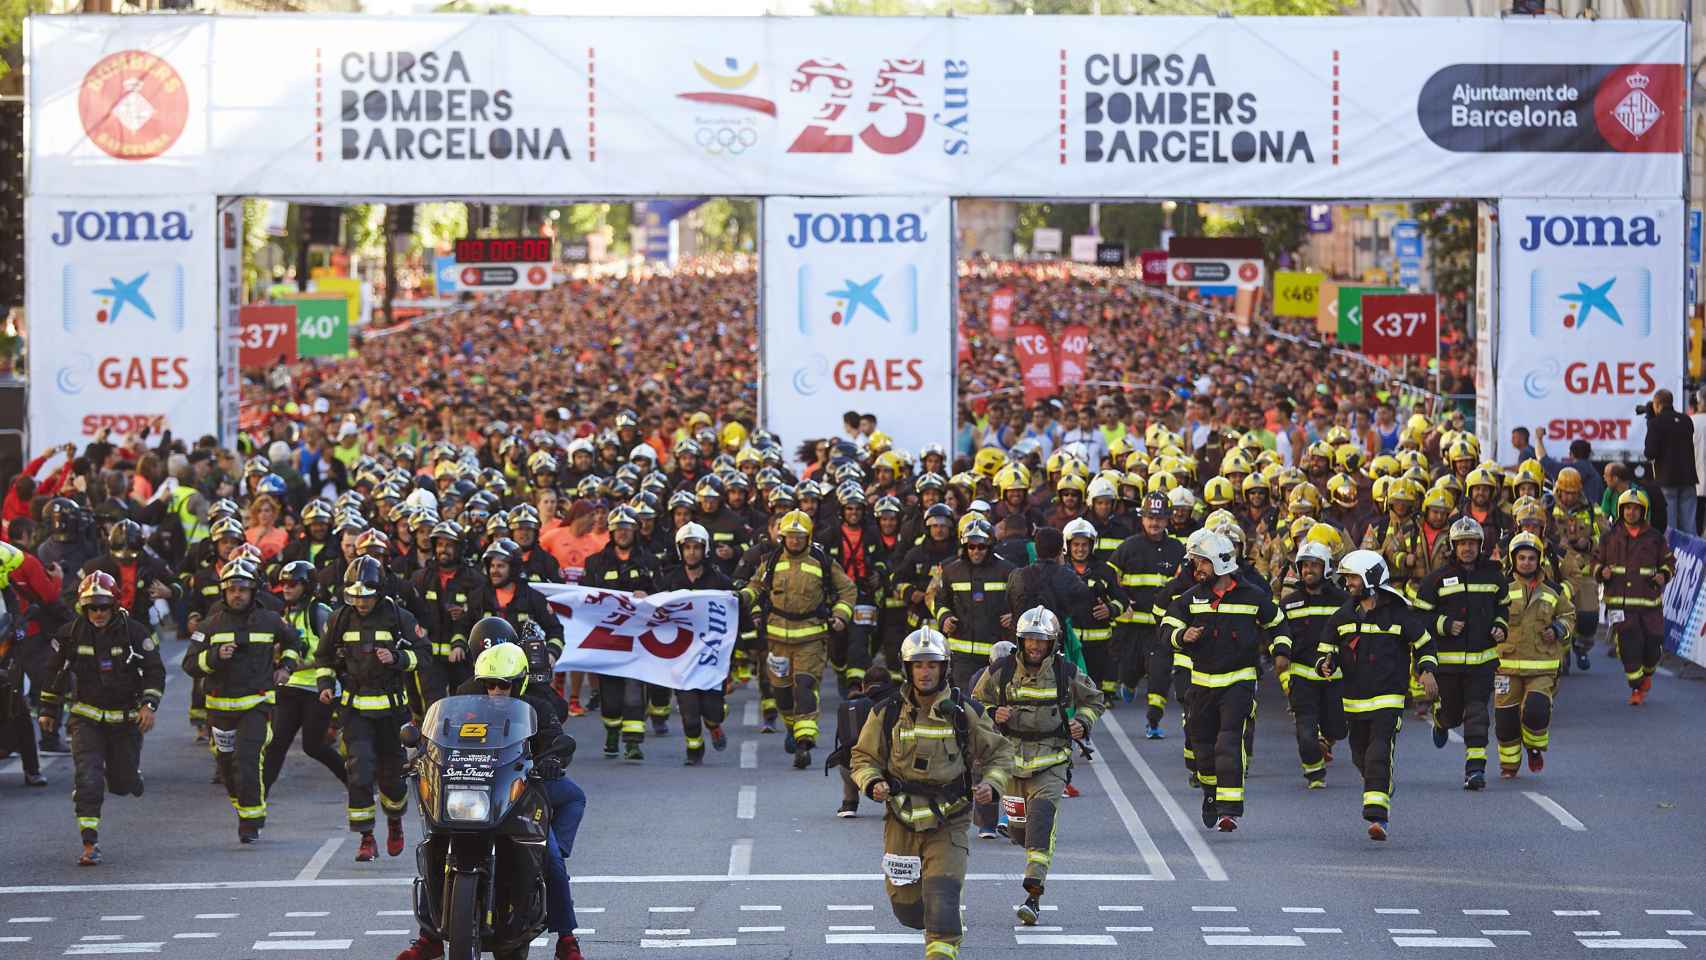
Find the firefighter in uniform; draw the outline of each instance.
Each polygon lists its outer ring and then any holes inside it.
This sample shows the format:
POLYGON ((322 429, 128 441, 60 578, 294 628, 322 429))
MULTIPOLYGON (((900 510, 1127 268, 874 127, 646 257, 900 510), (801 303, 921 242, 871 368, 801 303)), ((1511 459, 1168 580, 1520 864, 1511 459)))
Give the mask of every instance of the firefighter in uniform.
POLYGON ((344 603, 328 622, 314 660, 321 704, 332 704, 340 686, 338 718, 346 761, 349 828, 362 836, 355 860, 365 862, 376 859, 374 787, 389 820, 387 853, 395 858, 405 848, 402 820, 408 797, 400 725, 408 719, 409 677, 431 652, 410 612, 394 599, 380 595, 385 571, 377 559, 360 556, 349 563, 344 576, 344 603))
MULTIPOLYGON (((213 522, 208 542, 212 545, 202 565, 192 573, 187 594, 187 629, 192 635, 199 630, 201 621, 221 599, 221 570, 246 543, 244 527, 238 519, 227 517, 213 522)), ((192 683, 188 714, 191 724, 198 729, 197 742, 205 742, 207 733, 204 681, 197 677, 192 683)))
POLYGON ((1385 559, 1372 550, 1358 550, 1347 553, 1337 569, 1350 600, 1328 619, 1316 648, 1316 673, 1322 678, 1343 675, 1343 704, 1354 763, 1363 776, 1362 814, 1370 839, 1382 842, 1388 838, 1391 798, 1394 788, 1396 737, 1402 721, 1406 692, 1414 675, 1430 696, 1436 696, 1436 652, 1431 635, 1391 583, 1385 559))
POLYGON ((1571 633, 1576 668, 1585 671, 1591 668, 1590 655, 1599 626, 1599 589, 1596 577, 1595 552, 1603 534, 1603 518, 1595 505, 1587 503, 1583 496, 1581 475, 1573 468, 1566 467, 1559 471, 1554 484, 1554 502, 1550 523, 1559 553, 1559 575, 1562 585, 1568 588, 1575 606, 1575 615, 1571 633))
POLYGON ((952 659, 952 680, 955 687, 969 686, 972 675, 987 664, 993 644, 1012 639, 1013 616, 1006 593, 1013 565, 993 554, 994 533, 987 520, 970 514, 959 530, 962 556, 943 563, 926 591, 926 602, 941 632, 946 636, 952 659))
POLYGON ((44 708, 38 721, 45 736, 55 733, 60 704, 75 691, 69 704, 67 725, 75 772, 73 801, 82 842, 81 865, 94 866, 101 862, 98 831, 105 792, 141 797, 145 786, 139 768, 143 736, 152 729, 163 694, 165 670, 149 627, 128 617, 117 604, 117 583, 108 573, 96 572, 84 577, 76 593, 77 618, 60 629, 53 640, 44 675, 48 678, 41 697, 44 708))
POLYGON ((1168 646, 1173 698, 1181 707, 1182 756, 1187 773, 1187 784, 1192 789, 1202 788, 1194 745, 1188 728, 1190 719, 1192 656, 1190 651, 1176 646, 1172 643, 1172 629, 1161 626, 1170 605, 1197 584, 1195 566, 1189 559, 1190 550, 1201 545, 1211 531, 1200 529, 1191 534, 1181 546, 1181 564, 1174 576, 1156 590, 1152 614, 1156 622, 1156 642, 1168 646))
POLYGON ((522 550, 515 541, 506 537, 498 539, 486 548, 483 557, 487 581, 470 599, 460 634, 466 639, 460 641, 466 649, 465 662, 476 660, 483 650, 472 648, 472 627, 487 616, 498 617, 510 624, 520 637, 534 634, 529 624, 543 634, 543 650, 530 651, 531 669, 535 677, 549 677, 564 648, 564 634, 561 622, 541 593, 520 577, 524 563, 522 550))
POLYGON ((1607 616, 1630 689, 1629 705, 1638 706, 1644 703, 1663 652, 1664 626, 1662 595, 1665 585, 1674 574, 1675 560, 1664 533, 1651 526, 1647 494, 1631 487, 1617 498, 1618 519, 1602 537, 1597 558, 1597 578, 1603 585, 1607 616))
POLYGON ((1459 516, 1450 527, 1452 560, 1425 578, 1418 587, 1414 605, 1436 637, 1439 666, 1437 682, 1439 693, 1433 708, 1433 741, 1441 749, 1448 742, 1449 730, 1462 724, 1466 755, 1464 789, 1484 789, 1490 705, 1499 656, 1498 649, 1508 630, 1508 582, 1500 566, 1484 551, 1484 530, 1473 517, 1459 516))
POLYGON ((1114 649, 1115 620, 1125 612, 1127 605, 1126 593, 1120 585, 1120 575, 1098 551, 1100 539, 1093 523, 1084 517, 1069 522, 1064 531, 1067 564, 1093 593, 1089 622, 1072 622, 1082 646, 1085 667, 1105 699, 1110 699, 1117 693, 1118 657, 1114 649))
POLYGON ((1046 607, 1037 606, 1020 614, 1015 631, 1022 648, 983 671, 971 698, 990 709, 996 729, 1015 744, 1008 806, 1023 808, 1009 812, 1008 836, 1027 851, 1022 885, 1027 898, 1017 909, 1017 916, 1024 925, 1035 925, 1040 914, 1040 901, 1052 862, 1060 801, 1070 780, 1073 742, 1085 740, 1105 705, 1095 682, 1060 655, 1061 623, 1046 607))
POLYGON ((794 768, 807 769, 818 734, 819 705, 818 682, 827 660, 829 631, 845 632, 851 619, 858 589, 842 568, 812 543, 812 519, 798 509, 783 516, 778 524, 783 547, 762 562, 740 596, 757 611, 767 649, 765 667, 789 736, 783 746, 794 754, 794 768))
POLYGON ((947 640, 935 630, 924 626, 903 640, 901 656, 905 678, 900 691, 872 709, 851 752, 851 775, 857 787, 871 800, 885 804, 883 868, 886 892, 897 920, 908 928, 923 931, 925 960, 956 960, 963 935, 959 902, 969 851, 968 829, 972 802, 987 804, 1008 788, 1013 751, 1009 742, 997 733, 982 708, 951 686, 947 640))
POLYGON ((314 660, 331 614, 330 607, 314 599, 315 568, 309 560, 294 560, 284 564, 274 576, 275 584, 284 603, 283 618, 303 638, 305 653, 297 667, 277 689, 272 722, 272 738, 266 750, 263 784, 269 794, 280 773, 292 743, 300 732, 302 753, 326 767, 341 784, 346 781, 344 762, 328 739, 332 725, 332 708, 319 701, 314 660))
POLYGON ((478 572, 463 556, 466 532, 458 521, 446 520, 433 524, 430 534, 433 557, 413 578, 414 590, 420 595, 427 613, 427 621, 420 624, 428 633, 430 655, 417 669, 412 680, 423 709, 444 696, 468 677, 472 664, 465 649, 457 650, 457 641, 466 641, 463 629, 468 605, 484 584, 478 572))
POLYGON ((221 571, 222 602, 200 625, 185 654, 182 667, 189 676, 204 680, 205 700, 219 774, 239 819, 239 842, 256 843, 266 818, 264 758, 270 739, 275 687, 285 684, 306 653, 301 636, 277 614, 258 605, 255 599, 259 575, 255 566, 240 557, 227 562, 221 571))
POLYGON ((1120 583, 1131 603, 1115 631, 1124 634, 1120 679, 1122 686, 1131 691, 1147 675, 1145 735, 1148 739, 1163 739, 1162 721, 1172 680, 1173 657, 1170 645, 1157 632, 1156 598, 1160 589, 1177 573, 1184 559, 1185 546, 1167 533, 1168 507, 1165 496, 1157 493, 1145 496, 1140 516, 1141 534, 1128 538, 1115 551, 1110 562, 1120 574, 1120 583))
POLYGON ((1280 675, 1294 718, 1301 768, 1309 789, 1325 788, 1326 765, 1334 743, 1345 738, 1347 731, 1342 699, 1343 674, 1337 670, 1324 677, 1316 672, 1317 647, 1324 637, 1324 624, 1348 601, 1348 595, 1327 577, 1332 564, 1331 550, 1324 544, 1306 541, 1295 556, 1299 582, 1281 598, 1280 606, 1285 615, 1292 644, 1290 669, 1280 675))
MULTIPOLYGON (((659 591, 690 590, 735 590, 734 582, 708 561, 710 537, 704 526, 690 521, 675 532, 675 541, 681 562, 660 575, 656 584, 659 591)), ((726 712, 723 687, 718 686, 710 689, 674 691, 682 718, 686 743, 685 766, 697 766, 702 763, 705 750, 705 734, 709 734, 711 747, 719 752, 726 749, 727 737, 723 727, 726 712)))
MULTIPOLYGON (((581 584, 590 588, 630 592, 641 598, 653 590, 657 572, 653 555, 638 541, 638 519, 630 508, 622 505, 611 510, 606 518, 610 539, 603 549, 587 558, 581 584)), ((645 737, 645 716, 648 705, 648 687, 643 681, 614 676, 598 675, 600 706, 605 733, 604 757, 616 757, 620 742, 625 760, 643 761, 642 743, 645 737)), ((664 714, 667 718, 669 691, 665 690, 664 714)))
POLYGON ((1526 748, 1528 770, 1537 774, 1544 768, 1544 755, 1549 745, 1549 727, 1560 668, 1566 656, 1574 618, 1574 606, 1567 589, 1547 580, 1542 565, 1546 544, 1534 533, 1524 532, 1512 537, 1507 552, 1512 574, 1508 597, 1510 619, 1508 633, 1499 647, 1499 665, 1494 681, 1494 725, 1497 738, 1501 778, 1516 778, 1526 748))
POLYGON ((1290 640, 1285 629, 1285 618, 1270 596, 1252 583, 1237 576, 1240 561, 1231 539, 1212 531, 1187 550, 1196 584, 1172 602, 1161 625, 1176 650, 1189 651, 1192 661, 1188 733, 1196 754, 1198 777, 1204 793, 1202 815, 1205 826, 1225 832, 1237 830, 1244 808, 1244 732, 1254 701, 1261 651, 1270 650, 1278 673, 1289 669, 1290 640))

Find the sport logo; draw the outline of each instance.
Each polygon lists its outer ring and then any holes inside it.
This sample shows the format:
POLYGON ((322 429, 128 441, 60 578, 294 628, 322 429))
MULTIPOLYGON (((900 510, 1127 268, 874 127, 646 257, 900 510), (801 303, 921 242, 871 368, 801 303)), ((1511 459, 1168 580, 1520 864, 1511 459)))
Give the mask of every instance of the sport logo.
POLYGON ((78 106, 81 122, 91 141, 106 154, 122 160, 144 160, 161 155, 175 143, 184 130, 189 114, 187 90, 178 72, 168 62, 146 51, 128 50, 111 54, 94 65, 85 76, 79 89, 78 106))
POLYGON ((758 65, 754 63, 742 69, 739 58, 725 57, 722 62, 725 72, 720 72, 694 60, 694 70, 714 89, 677 93, 677 98, 695 103, 735 111, 726 115, 719 112, 695 116, 695 142, 708 154, 740 155, 756 145, 759 138, 758 122, 754 114, 775 118, 777 111, 775 101, 738 92, 749 86, 758 75, 758 65))
POLYGON ((855 320, 865 316, 886 322, 896 331, 912 335, 918 331, 917 291, 917 265, 907 264, 896 272, 860 278, 843 276, 838 270, 833 281, 825 283, 815 281, 812 265, 801 265, 798 270, 798 324, 801 335, 810 335, 812 328, 825 319, 832 328, 851 329, 855 320))

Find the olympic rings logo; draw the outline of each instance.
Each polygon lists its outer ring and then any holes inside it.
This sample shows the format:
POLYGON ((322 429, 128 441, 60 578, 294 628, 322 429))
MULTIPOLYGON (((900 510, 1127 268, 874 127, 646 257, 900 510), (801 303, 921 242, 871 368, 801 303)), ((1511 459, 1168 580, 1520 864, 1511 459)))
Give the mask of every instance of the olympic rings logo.
POLYGON ((758 132, 752 127, 734 127, 726 126, 701 126, 697 128, 695 139, 699 146, 708 153, 714 155, 726 153, 732 156, 742 154, 757 144, 758 132))

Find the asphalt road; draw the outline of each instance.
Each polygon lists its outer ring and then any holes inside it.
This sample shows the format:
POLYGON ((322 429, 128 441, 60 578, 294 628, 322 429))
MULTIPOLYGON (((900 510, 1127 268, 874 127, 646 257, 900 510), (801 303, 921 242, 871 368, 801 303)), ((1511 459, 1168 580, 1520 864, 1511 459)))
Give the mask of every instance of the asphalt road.
MULTIPOLYGON (((1706 952, 1706 790, 1706 682, 1662 674, 1646 707, 1630 709, 1617 663, 1595 652, 1592 671, 1564 680, 1546 770, 1472 794, 1461 790, 1462 745, 1435 750, 1419 721, 1401 731, 1392 842, 1365 839, 1358 780, 1343 749, 1323 792, 1305 791, 1278 686, 1265 683, 1243 828, 1230 836, 1203 831, 1182 769, 1176 709, 1163 742, 1141 740, 1141 712, 1119 708, 1097 733, 1097 759, 1074 770, 1083 797, 1066 802, 1042 926, 1014 929, 1023 853, 1005 841, 973 841, 963 956, 1061 957, 1139 951, 1368 957, 1453 949, 1551 958, 1607 948, 1706 952)), ((147 740, 145 798, 108 798, 103 827, 104 866, 79 869, 67 756, 49 763, 50 789, 26 790, 14 760, 0 761, 0 958, 150 954, 176 958, 390 957, 409 940, 412 855, 357 865, 338 785, 307 758, 293 756, 274 794, 262 843, 242 848, 222 789, 208 783, 211 761, 182 720, 188 686, 180 674, 170 682, 162 726, 147 740)), ((571 771, 591 800, 572 862, 583 944, 591 959, 651 956, 654 949, 745 960, 920 955, 917 936, 893 921, 877 873, 881 851, 879 810, 867 803, 856 820, 835 819, 839 783, 818 771, 794 772, 777 735, 759 735, 753 693, 732 698, 729 750, 686 770, 677 719, 669 737, 649 740, 643 764, 601 759, 596 716, 570 722, 584 748, 571 771)))

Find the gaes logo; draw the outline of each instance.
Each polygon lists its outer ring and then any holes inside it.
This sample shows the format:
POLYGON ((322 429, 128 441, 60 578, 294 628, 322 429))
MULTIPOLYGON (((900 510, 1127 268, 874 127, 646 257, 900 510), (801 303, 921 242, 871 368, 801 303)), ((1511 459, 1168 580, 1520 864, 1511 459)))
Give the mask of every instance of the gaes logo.
POLYGON ((87 72, 79 89, 78 104, 80 120, 91 141, 106 154, 122 160, 145 160, 167 152, 183 132, 189 115, 187 90, 181 77, 169 63, 154 54, 139 50, 124 50, 104 57, 87 72))
POLYGON ((736 111, 728 114, 712 113, 695 117, 695 142, 708 154, 738 155, 755 146, 759 138, 758 122, 752 114, 776 118, 777 108, 775 101, 738 92, 749 85, 757 76, 759 68, 756 62, 743 68, 737 57, 725 57, 722 61, 723 73, 696 60, 693 65, 697 75, 714 89, 677 93, 677 98, 699 104, 736 111))
POLYGON ((1537 216, 1526 217, 1526 235, 1519 238, 1519 249, 1532 252, 1543 246, 1570 246, 1613 247, 1658 246, 1662 239, 1654 218, 1645 216, 1623 217, 1614 215, 1600 216, 1537 216))

